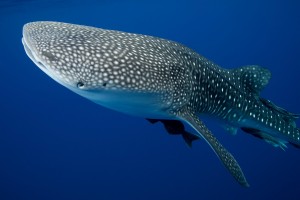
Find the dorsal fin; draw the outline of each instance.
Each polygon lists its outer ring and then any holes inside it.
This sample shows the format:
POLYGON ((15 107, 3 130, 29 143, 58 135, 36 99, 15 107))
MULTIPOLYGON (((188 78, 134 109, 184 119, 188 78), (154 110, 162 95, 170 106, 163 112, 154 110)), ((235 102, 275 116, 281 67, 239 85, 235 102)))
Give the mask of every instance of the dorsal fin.
POLYGON ((269 70, 265 68, 255 65, 248 65, 250 66, 245 66, 232 70, 233 76, 234 76, 238 78, 235 78, 244 88, 256 94, 259 94, 262 89, 267 85, 271 77, 271 74, 269 70))

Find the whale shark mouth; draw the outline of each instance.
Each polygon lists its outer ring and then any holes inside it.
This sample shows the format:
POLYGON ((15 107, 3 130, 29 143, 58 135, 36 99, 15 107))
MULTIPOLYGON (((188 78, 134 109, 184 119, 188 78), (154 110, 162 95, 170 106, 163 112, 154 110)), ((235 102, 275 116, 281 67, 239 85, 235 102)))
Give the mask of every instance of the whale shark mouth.
POLYGON ((22 38, 22 42, 26 53, 29 57, 40 69, 46 73, 47 73, 46 70, 47 70, 46 67, 39 58, 36 54, 33 45, 30 44, 28 37, 27 38, 25 33, 22 38))
POLYGON ((54 72, 49 65, 48 67, 43 60, 38 56, 37 52, 38 52, 35 47, 34 43, 30 38, 26 32, 27 31, 23 31, 22 43, 24 47, 26 53, 31 60, 45 73, 54 80, 64 86, 70 89, 75 89, 69 84, 62 80, 64 79, 59 78, 59 75, 54 72))

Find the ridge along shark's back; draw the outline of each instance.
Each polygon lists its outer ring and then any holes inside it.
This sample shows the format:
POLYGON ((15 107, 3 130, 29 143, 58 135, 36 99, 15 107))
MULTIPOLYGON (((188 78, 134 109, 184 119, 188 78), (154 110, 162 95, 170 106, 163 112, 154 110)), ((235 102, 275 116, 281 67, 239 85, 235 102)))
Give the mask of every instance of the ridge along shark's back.
POLYGON ((227 129, 233 133, 239 128, 274 145, 285 149, 287 141, 299 147, 299 131, 294 122, 298 116, 290 113, 259 96, 259 92, 265 87, 270 77, 270 71, 257 66, 248 66, 232 70, 223 69, 209 61, 192 50, 178 43, 154 37, 58 22, 34 22, 24 25, 22 41, 27 54, 35 64, 49 76, 64 86, 88 99, 106 107, 122 112, 147 118, 151 123, 162 122, 169 134, 181 134, 188 145, 199 138, 204 138, 212 148, 225 166, 239 183, 244 186, 249 186, 240 167, 234 158, 219 142, 198 118, 198 114, 207 114, 225 121, 227 129), (196 132, 190 133, 185 130, 183 125, 179 120, 184 121, 194 128, 196 132))

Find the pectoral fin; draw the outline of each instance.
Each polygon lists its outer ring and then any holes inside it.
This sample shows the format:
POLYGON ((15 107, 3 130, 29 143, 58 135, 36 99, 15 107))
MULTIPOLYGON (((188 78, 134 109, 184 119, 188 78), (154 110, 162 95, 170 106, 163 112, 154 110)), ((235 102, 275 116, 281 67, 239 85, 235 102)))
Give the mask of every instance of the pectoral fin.
POLYGON ((178 117, 185 121, 194 128, 197 132, 197 136, 202 136, 211 147, 220 159, 222 162, 232 175, 242 186, 249 187, 249 185, 239 165, 235 159, 220 143, 216 138, 207 128, 198 118, 195 114, 192 114, 188 112, 185 112, 178 114, 178 117))

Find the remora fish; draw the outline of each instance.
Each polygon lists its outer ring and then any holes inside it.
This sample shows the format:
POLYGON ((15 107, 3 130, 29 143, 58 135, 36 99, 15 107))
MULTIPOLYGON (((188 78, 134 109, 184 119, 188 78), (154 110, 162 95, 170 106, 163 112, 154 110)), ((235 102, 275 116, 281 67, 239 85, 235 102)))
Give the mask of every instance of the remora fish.
POLYGON ((189 145, 198 138, 204 138, 236 180, 243 186, 249 186, 240 167, 234 158, 219 142, 216 138, 199 119, 199 114, 210 115, 225 122, 228 130, 234 134, 238 128, 283 149, 288 142, 299 148, 300 142, 299 130, 296 126, 295 121, 299 116, 288 112, 269 101, 260 97, 259 93, 267 84, 271 76, 268 70, 258 66, 247 66, 235 69, 223 69, 190 49, 178 43, 167 40, 149 36, 122 32, 65 23, 44 21, 24 24, 22 41, 27 54, 37 66, 54 80, 76 93, 98 104, 121 112, 146 118, 152 123, 162 122, 169 133, 174 134, 181 134, 189 145), (192 126, 196 133, 185 132, 182 121, 192 126))

